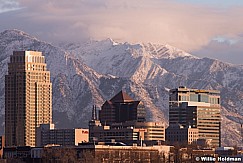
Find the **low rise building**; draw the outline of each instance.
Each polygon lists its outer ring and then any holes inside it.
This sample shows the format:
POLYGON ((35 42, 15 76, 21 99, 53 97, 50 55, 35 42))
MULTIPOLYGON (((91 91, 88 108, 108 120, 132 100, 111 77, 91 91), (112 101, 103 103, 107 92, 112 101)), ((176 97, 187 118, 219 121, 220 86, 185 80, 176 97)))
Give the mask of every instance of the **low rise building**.
POLYGON ((198 130, 197 128, 185 127, 181 126, 183 125, 175 124, 176 125, 171 124, 166 130, 166 141, 171 145, 179 144, 180 145, 187 145, 189 144, 196 143, 199 136, 198 130))
POLYGON ((225 157, 229 156, 232 156, 237 155, 237 148, 231 147, 219 147, 215 149, 215 153, 222 157, 227 156, 225 157))
POLYGON ((197 147, 200 149, 214 148, 212 144, 212 139, 203 139, 199 138, 197 141, 197 147))
POLYGON ((80 128, 72 129, 56 129, 54 128, 54 124, 41 124, 40 127, 37 128, 37 136, 36 141, 37 146, 41 147, 50 144, 54 144, 64 146, 74 146, 81 142, 88 142, 89 134, 89 133, 88 129, 78 129, 80 128))
POLYGON ((19 162, 78 162, 137 162, 173 162, 174 158, 173 157, 173 146, 151 146, 147 147, 133 146, 128 146, 106 145, 96 145, 89 143, 83 143, 83 145, 67 147, 63 146, 36 147, 25 147, 27 146, 19 147, 9 147, 4 149, 4 153, 6 161, 19 162))
POLYGON ((33 147, 31 150, 31 158, 34 159, 41 159, 43 154, 43 147, 33 147))
POLYGON ((172 153, 173 147, 171 146, 151 146, 147 147, 133 146, 121 146, 99 145, 82 145, 77 147, 78 152, 77 154, 80 161, 81 162, 173 162, 174 158, 172 153))
POLYGON ((114 123, 108 126, 102 126, 97 119, 94 121, 90 121, 89 126, 89 133, 90 131, 89 138, 90 142, 97 141, 105 142, 110 141, 118 141, 125 143, 129 145, 136 143, 142 145, 144 144, 149 145, 160 143, 165 141, 165 129, 164 124, 157 122, 145 122, 129 121, 122 123, 114 123))
POLYGON ((30 159, 31 155, 30 150, 31 152, 31 147, 29 146, 19 146, 17 147, 5 147, 4 150, 3 155, 5 159, 16 159, 20 160, 24 159, 24 160, 28 159, 26 160, 30 159))

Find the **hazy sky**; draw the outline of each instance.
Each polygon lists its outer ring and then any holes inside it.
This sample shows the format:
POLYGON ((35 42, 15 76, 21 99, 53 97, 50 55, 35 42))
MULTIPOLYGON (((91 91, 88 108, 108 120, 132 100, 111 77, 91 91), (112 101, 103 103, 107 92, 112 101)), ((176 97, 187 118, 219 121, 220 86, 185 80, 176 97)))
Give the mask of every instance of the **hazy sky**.
POLYGON ((90 38, 98 40, 108 38, 121 42, 127 41, 133 43, 148 42, 164 44, 169 44, 201 57, 210 57, 237 64, 243 64, 243 0, 161 0, 66 0, 0 0, 0 31, 7 29, 20 29, 45 41, 52 42, 77 41, 82 41, 90 38))

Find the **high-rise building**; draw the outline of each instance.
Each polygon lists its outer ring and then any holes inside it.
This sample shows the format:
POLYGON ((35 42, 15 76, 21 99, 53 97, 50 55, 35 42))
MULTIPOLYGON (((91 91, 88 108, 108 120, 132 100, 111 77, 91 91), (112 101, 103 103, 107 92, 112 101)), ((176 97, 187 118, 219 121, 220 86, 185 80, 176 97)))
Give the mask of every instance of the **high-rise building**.
POLYGON ((220 146, 220 126, 221 122, 220 109, 220 92, 216 90, 207 90, 191 89, 184 87, 178 87, 180 88, 170 90, 169 105, 169 125, 173 125, 178 124, 185 126, 183 127, 190 126, 193 128, 198 128, 199 139, 203 139, 212 140, 212 145, 217 147, 220 146))
POLYGON ((6 146, 35 146, 36 142, 35 138, 36 134, 36 127, 39 127, 40 124, 47 124, 52 122, 52 85, 50 81, 50 71, 47 71, 45 59, 41 52, 31 51, 14 51, 12 56, 10 56, 10 62, 8 65, 8 73, 5 77, 5 134, 6 146))
POLYGON ((111 99, 105 102, 102 106, 100 111, 99 112, 99 119, 103 126, 104 125, 110 125, 113 123, 117 123, 129 121, 133 121, 144 122, 145 120, 145 108, 142 102, 140 101, 136 101, 134 100, 124 92, 122 91, 121 91, 111 99))

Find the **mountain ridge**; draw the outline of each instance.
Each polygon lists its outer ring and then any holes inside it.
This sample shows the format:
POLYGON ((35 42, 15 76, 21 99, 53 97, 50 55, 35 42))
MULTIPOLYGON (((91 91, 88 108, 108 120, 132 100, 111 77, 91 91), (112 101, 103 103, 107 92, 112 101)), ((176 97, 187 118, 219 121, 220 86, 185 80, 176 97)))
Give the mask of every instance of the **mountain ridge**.
MULTIPOLYGON (((109 99, 121 90, 123 90, 136 100, 142 100, 145 104, 148 120, 168 122, 168 90, 183 85, 193 88, 204 89, 217 89, 221 91, 222 103, 222 125, 227 126, 222 131, 222 141, 226 145, 233 145, 241 143, 240 126, 239 121, 243 114, 243 109, 241 101, 243 101, 243 67, 208 58, 199 58, 169 45, 141 44, 117 43, 111 39, 107 39, 102 41, 91 41, 81 44, 75 43, 63 44, 60 46, 55 46, 46 42, 33 37, 28 34, 18 30, 8 30, 0 33, 0 68, 1 73, 0 80, 0 108, 4 108, 4 77, 7 72, 7 65, 10 56, 14 50, 29 50, 30 47, 34 50, 42 51, 46 58, 47 66, 51 73, 51 78, 53 85, 53 110, 54 122, 57 127, 73 128, 74 127, 87 127, 88 121, 91 115, 92 105, 95 104, 100 107, 105 101, 109 99)), ((0 123, 3 125, 4 109, 0 109, 0 123)))

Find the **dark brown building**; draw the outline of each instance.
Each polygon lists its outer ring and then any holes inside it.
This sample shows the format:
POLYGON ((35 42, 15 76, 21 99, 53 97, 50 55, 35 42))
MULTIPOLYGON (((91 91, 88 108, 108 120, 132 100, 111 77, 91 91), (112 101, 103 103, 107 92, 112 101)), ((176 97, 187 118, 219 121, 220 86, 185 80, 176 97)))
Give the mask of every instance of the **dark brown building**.
POLYGON ((105 102, 102 106, 100 111, 99 112, 99 118, 102 125, 110 125, 113 123, 118 123, 122 122, 131 121, 144 122, 145 120, 145 108, 142 102, 140 101, 136 101, 134 100, 124 92, 122 91, 121 91, 111 99, 105 102))

